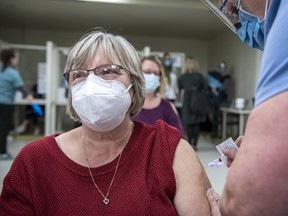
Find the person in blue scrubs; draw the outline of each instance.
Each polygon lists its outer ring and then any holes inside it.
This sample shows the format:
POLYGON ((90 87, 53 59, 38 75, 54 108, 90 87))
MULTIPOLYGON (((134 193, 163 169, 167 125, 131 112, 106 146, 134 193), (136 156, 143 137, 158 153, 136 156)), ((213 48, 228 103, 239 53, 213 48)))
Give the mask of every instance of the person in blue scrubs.
POLYGON ((259 33, 263 33, 263 41, 259 40, 247 44, 252 47, 264 49, 255 100, 255 107, 250 115, 247 123, 246 130, 241 142, 241 146, 237 152, 230 155, 233 161, 228 173, 227 179, 222 196, 219 198, 212 188, 208 190, 207 195, 210 203, 213 216, 226 215, 232 216, 237 215, 269 216, 274 215, 281 216, 288 215, 288 189, 287 185, 288 179, 288 171, 287 167, 288 155, 288 117, 287 113, 288 107, 288 43, 287 18, 288 4, 288 0, 272 0, 268 1, 268 10, 266 15, 262 20, 255 18, 248 20, 244 17, 253 17, 258 11, 264 14, 263 9, 268 0, 241 0, 240 5, 247 13, 241 18, 246 29, 246 33, 254 38, 258 38, 259 33), (251 46, 259 42, 260 46, 251 46), (259 32, 259 26, 263 26, 261 30, 259 32))
POLYGON ((41 116, 43 115, 43 111, 38 104, 34 102, 34 99, 25 86, 23 81, 19 73, 15 68, 18 62, 17 56, 14 50, 10 49, 4 49, 1 53, 2 68, 0 70, 0 160, 8 159, 12 159, 11 154, 7 152, 7 137, 11 128, 13 119, 14 103, 15 92, 18 90, 22 92, 24 98, 26 98, 30 102, 35 113, 41 116))

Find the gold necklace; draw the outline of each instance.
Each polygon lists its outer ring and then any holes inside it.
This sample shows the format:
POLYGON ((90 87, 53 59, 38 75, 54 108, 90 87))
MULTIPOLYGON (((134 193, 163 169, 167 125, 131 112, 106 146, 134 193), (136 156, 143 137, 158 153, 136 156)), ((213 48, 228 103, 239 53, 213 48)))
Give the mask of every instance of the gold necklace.
MULTIPOLYGON (((91 171, 89 160, 87 156, 84 144, 84 136, 82 136, 82 144, 84 156, 85 161, 87 162, 87 166, 89 171, 89 173, 94 184, 96 188, 102 196, 103 198, 103 203, 106 205, 108 205, 110 200, 108 198, 110 191, 111 188, 115 178, 118 168, 122 153, 122 151, 120 152, 117 164, 115 170, 114 174, 111 181, 107 192, 105 197, 102 191, 101 191, 96 183, 91 171)), ((128 141, 127 142, 128 144, 128 141)))

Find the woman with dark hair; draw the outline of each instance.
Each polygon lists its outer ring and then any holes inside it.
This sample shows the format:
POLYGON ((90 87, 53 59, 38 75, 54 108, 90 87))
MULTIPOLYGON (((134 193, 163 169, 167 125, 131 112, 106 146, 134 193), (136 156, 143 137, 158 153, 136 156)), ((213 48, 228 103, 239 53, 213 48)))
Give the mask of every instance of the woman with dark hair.
POLYGON ((32 96, 24 85, 24 83, 18 71, 14 68, 18 62, 18 58, 14 50, 10 49, 2 50, 1 55, 2 67, 0 73, 0 133, 0 160, 9 159, 13 158, 7 151, 7 137, 11 127, 13 119, 14 103, 15 92, 19 89, 22 93, 24 98, 31 102, 33 110, 39 115, 42 116, 43 112, 39 105, 34 102, 34 97, 32 96))

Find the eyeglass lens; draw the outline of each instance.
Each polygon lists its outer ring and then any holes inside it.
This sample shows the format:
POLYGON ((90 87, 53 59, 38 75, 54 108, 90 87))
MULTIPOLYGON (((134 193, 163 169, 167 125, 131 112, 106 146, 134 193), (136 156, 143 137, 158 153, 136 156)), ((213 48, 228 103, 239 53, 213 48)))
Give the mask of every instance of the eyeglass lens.
POLYGON ((102 65, 90 70, 82 69, 71 70, 69 73, 68 80, 72 85, 74 85, 81 82, 86 80, 88 76, 91 72, 94 72, 94 74, 100 77, 105 80, 113 80, 120 76, 122 74, 121 69, 122 71, 123 67, 119 65, 115 65, 111 64, 109 65, 102 65))
POLYGON ((239 5, 240 1, 238 0, 228 1, 230 0, 221 0, 220 3, 220 7, 219 7, 222 12, 227 16, 232 19, 238 21, 238 15, 239 5))

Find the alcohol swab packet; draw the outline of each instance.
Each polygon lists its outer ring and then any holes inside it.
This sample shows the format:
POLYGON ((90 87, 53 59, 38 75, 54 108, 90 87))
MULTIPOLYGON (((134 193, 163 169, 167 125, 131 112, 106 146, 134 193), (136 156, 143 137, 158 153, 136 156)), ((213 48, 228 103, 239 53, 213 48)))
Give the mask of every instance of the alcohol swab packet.
POLYGON ((223 152, 225 151, 224 150, 230 149, 234 149, 238 150, 238 147, 231 137, 229 138, 223 142, 216 146, 216 148, 221 155, 222 156, 226 157, 225 156, 223 152))
POLYGON ((220 167, 226 165, 227 161, 227 157, 223 154, 224 150, 230 149, 234 149, 238 150, 238 147, 231 137, 229 138, 223 142, 216 146, 216 150, 217 149, 221 156, 218 158, 210 162, 206 167, 220 167))

